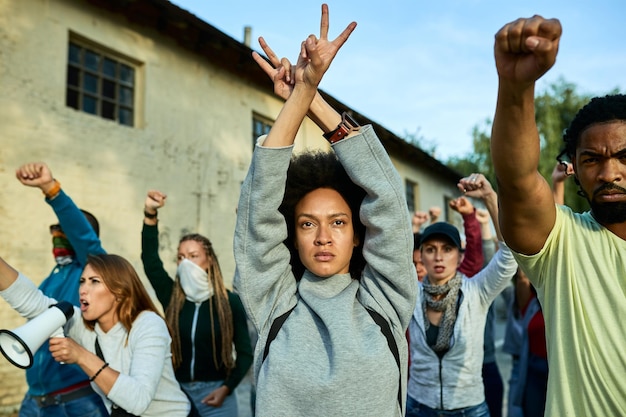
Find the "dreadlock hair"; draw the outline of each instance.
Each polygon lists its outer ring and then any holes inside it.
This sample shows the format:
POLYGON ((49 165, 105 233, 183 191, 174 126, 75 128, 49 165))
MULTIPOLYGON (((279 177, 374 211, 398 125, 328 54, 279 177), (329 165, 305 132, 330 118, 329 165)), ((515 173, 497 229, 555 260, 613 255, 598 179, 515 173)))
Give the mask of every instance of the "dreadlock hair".
POLYGON ((300 259, 299 254, 295 247, 295 208, 299 201, 308 193, 320 188, 326 188, 335 190, 341 195, 351 209, 354 233, 360 243, 354 249, 349 268, 352 279, 359 279, 365 264, 363 253, 363 246, 365 234, 365 226, 360 222, 359 213, 361 204, 366 194, 364 190, 352 181, 333 152, 311 151, 292 156, 288 170, 284 198, 279 210, 285 218, 288 235, 284 242, 291 254, 291 264, 294 275, 298 279, 302 278, 305 268, 300 259))
POLYGON ((603 97, 595 97, 587 104, 579 110, 564 134, 563 139, 565 143, 565 148, 562 153, 566 154, 570 159, 574 157, 579 140, 583 131, 593 124, 620 120, 626 122, 626 95, 622 94, 616 94, 614 95, 607 95, 603 97))
MULTIPOLYGON (((197 233, 192 233, 181 237, 179 245, 185 241, 194 241, 201 244, 209 261, 208 274, 208 279, 214 290, 214 294, 209 300, 209 308, 211 315, 211 330, 213 350, 213 359, 216 369, 225 367, 228 373, 235 367, 232 348, 234 333, 232 312, 218 259, 213 249, 211 241, 207 238, 197 233), (220 360, 218 360, 213 317, 213 302, 215 302, 221 331, 221 349, 220 360)), ((180 278, 176 276, 170 301, 165 311, 166 320, 172 333, 172 353, 174 369, 178 368, 182 362, 179 323, 179 316, 186 297, 180 282, 180 278)))
MULTIPOLYGON (((133 323, 139 314, 145 311, 151 311, 161 316, 132 265, 125 259, 119 255, 109 254, 100 254, 98 255, 88 255, 86 264, 92 267, 99 275, 102 279, 104 284, 119 302, 116 309, 119 320, 129 333, 133 323)), ((87 328, 94 330, 96 320, 88 321, 83 318, 83 321, 87 328)))

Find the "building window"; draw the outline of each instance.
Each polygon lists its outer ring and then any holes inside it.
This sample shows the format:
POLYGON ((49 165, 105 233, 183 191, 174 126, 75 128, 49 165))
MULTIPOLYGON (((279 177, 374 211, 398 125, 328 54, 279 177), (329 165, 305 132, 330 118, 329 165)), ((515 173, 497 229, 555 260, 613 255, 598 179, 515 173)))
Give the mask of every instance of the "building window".
POLYGON ((92 46, 85 46, 70 40, 68 56, 67 73, 66 106, 111 120, 127 126, 134 126, 135 114, 135 67, 119 58, 103 52, 92 46))
POLYGON ((254 113, 252 120, 252 142, 253 150, 257 140, 260 136, 270 133, 269 132, 274 122, 269 119, 254 113))
POLYGON ((405 193, 409 212, 413 214, 416 210, 416 199, 418 187, 418 184, 410 180, 405 179, 405 193))

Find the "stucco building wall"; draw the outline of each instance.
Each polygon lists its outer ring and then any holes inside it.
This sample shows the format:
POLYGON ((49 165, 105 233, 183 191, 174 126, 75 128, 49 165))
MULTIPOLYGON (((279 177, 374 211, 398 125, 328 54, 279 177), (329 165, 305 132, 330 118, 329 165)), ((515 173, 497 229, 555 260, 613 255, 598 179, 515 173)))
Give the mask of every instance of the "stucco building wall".
MULTIPOLYGON (((140 234, 143 218, 143 204, 147 190, 155 188, 168 194, 167 204, 160 212, 161 254, 166 267, 174 275, 177 241, 186 232, 200 232, 212 240, 228 285, 232 284, 235 267, 232 252, 232 240, 240 185, 247 171, 252 153, 252 118, 255 113, 274 120, 283 103, 270 92, 222 68, 219 62, 189 51, 155 28, 135 23, 121 15, 84 1, 70 0, 0 0, 0 185, 0 255, 39 284, 54 266, 48 225, 58 222, 39 190, 22 186, 15 178, 15 169, 23 163, 44 160, 77 205, 93 213, 100 221, 102 244, 108 252, 123 255, 135 266, 150 290, 140 262, 140 234), (67 107, 65 103, 68 47, 71 39, 113 54, 134 65, 136 69, 135 127, 129 127, 67 107)), ((423 208, 444 204, 446 196, 455 196, 455 185, 398 155, 391 155, 401 175, 419 184, 418 204, 423 208)), ((16 410, 26 388, 23 372, 0 357, 0 417, 16 410)), ((326 147, 318 128, 307 119, 298 133, 297 151, 310 147, 326 147)), ((15 328, 25 322, 4 303, 0 301, 0 328, 15 328)))

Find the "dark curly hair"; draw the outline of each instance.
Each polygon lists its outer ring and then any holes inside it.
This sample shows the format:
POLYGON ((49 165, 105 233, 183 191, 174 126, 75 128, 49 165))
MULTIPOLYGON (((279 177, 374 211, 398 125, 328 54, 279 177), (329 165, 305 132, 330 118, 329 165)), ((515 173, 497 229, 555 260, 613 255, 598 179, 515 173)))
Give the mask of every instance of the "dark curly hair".
POLYGON ((359 216, 360 207, 366 193, 362 188, 354 184, 333 152, 314 151, 298 154, 293 156, 288 169, 284 198, 279 210, 285 218, 288 232, 288 236, 284 243, 291 252, 291 264, 293 272, 297 279, 301 278, 305 270, 294 244, 295 240, 295 208, 299 201, 308 193, 320 188, 326 188, 335 190, 342 196, 352 211, 352 221, 354 233, 360 243, 354 249, 349 268, 352 279, 359 279, 365 264, 362 251, 365 234, 365 227, 361 222, 359 216))
POLYGON ((565 147, 559 156, 566 155, 571 159, 575 156, 576 149, 582 132, 591 125, 616 120, 626 121, 626 95, 622 94, 615 94, 613 95, 607 95, 603 97, 595 97, 587 104, 579 110, 564 134, 563 139, 565 143, 565 147))

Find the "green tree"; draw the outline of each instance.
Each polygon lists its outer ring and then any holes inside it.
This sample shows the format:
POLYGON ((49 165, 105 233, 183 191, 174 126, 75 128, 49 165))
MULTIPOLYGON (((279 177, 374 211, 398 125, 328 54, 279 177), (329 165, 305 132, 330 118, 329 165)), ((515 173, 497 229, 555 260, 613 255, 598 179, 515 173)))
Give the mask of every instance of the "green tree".
MULTIPOLYGON (((576 86, 560 78, 557 82, 553 83, 543 92, 536 97, 535 102, 536 121, 540 137, 540 144, 541 150, 539 168, 540 173, 550 182, 552 172, 557 162, 555 157, 564 149, 563 134, 564 130, 568 127, 579 109, 585 105, 591 99, 590 95, 579 94, 576 90, 576 86)), ((565 182, 565 204, 569 206, 576 211, 588 210, 589 206, 586 200, 577 195, 578 187, 572 177, 565 182)))
POLYGON ((413 133, 405 131, 403 139, 407 142, 419 148, 424 152, 434 157, 436 153, 436 149, 437 145, 435 141, 427 138, 421 133, 421 129, 417 127, 417 130, 413 133))
MULTIPOLYGON (((539 170, 549 183, 551 182, 551 174, 557 162, 556 157, 564 147, 563 132, 569 125, 579 109, 585 105, 590 99, 590 95, 579 93, 575 85, 561 78, 536 96, 535 105, 537 126, 539 131, 541 152, 540 157, 539 170)), ((492 184, 496 186, 495 175, 490 153, 490 138, 492 121, 488 119, 481 126, 477 125, 472 129, 473 147, 472 153, 462 157, 452 157, 445 164, 466 176, 475 171, 483 173, 492 184)), ((588 209, 588 204, 585 199, 577 195, 578 187, 573 178, 566 180, 565 197, 565 204, 580 212, 588 209)), ((608 94, 619 93, 616 89, 608 94)))
POLYGON ((490 153, 490 136, 492 120, 486 119, 481 127, 477 125, 472 128, 473 153, 461 157, 451 157, 445 164, 465 176, 475 172, 484 174, 487 179, 495 186, 495 174, 490 153))

